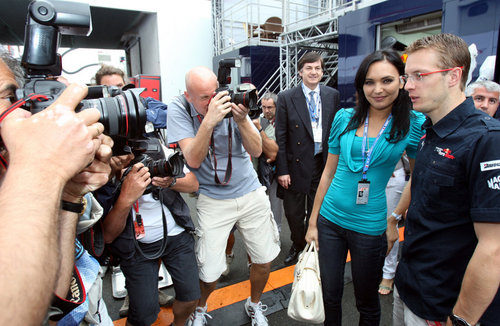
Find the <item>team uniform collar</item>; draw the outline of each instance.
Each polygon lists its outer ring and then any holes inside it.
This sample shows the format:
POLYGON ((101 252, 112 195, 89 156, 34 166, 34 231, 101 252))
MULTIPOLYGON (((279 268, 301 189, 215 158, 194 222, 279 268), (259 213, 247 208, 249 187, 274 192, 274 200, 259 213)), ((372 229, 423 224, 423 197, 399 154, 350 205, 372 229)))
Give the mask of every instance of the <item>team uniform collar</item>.
POLYGON ((423 129, 432 129, 436 133, 439 138, 444 138, 455 131, 462 123, 469 116, 475 112, 475 108, 473 102, 471 98, 467 98, 467 99, 455 108, 444 117, 435 124, 433 126, 431 119, 428 117, 422 126, 423 129))

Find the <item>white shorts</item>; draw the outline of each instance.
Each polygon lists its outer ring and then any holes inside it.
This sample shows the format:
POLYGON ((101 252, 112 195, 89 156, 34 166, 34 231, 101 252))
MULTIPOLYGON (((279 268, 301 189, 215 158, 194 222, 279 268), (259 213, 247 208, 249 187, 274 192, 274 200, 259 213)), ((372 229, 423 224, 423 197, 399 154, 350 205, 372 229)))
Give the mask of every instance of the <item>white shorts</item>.
POLYGON ((196 254, 198 262, 200 280, 207 283, 216 281, 226 268, 226 261, 225 250, 228 238, 232 228, 235 224, 241 234, 248 253, 253 263, 260 264, 268 263, 278 256, 280 249, 280 242, 278 229, 272 214, 268 197, 265 192, 266 187, 261 187, 236 199, 216 199, 200 194, 197 203, 197 208, 199 227, 196 232, 198 237, 196 244, 196 254))

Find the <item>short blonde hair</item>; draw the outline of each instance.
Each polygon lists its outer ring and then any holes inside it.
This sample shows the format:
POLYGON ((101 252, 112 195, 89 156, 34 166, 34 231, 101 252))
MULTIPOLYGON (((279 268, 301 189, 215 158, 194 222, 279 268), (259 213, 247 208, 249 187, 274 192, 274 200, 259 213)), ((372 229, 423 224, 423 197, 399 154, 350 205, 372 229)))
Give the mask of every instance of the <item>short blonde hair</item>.
POLYGON ((455 35, 447 33, 442 34, 438 34, 425 37, 417 40, 408 46, 405 51, 408 55, 422 49, 432 49, 438 53, 440 61, 439 65, 441 69, 445 69, 457 67, 463 67, 462 69, 461 90, 464 92, 470 66, 470 54, 467 45, 463 39, 455 35))

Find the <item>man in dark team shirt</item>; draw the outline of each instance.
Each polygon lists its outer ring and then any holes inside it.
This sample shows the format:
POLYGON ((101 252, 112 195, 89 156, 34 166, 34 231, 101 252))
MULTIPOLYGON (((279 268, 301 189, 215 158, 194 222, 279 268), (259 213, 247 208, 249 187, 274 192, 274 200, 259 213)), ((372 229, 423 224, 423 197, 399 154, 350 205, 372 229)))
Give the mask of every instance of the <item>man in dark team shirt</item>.
MULTIPOLYGON (((421 140, 412 179, 412 198, 406 221, 405 239, 402 249, 402 257, 396 273, 394 297, 394 325, 474 325, 480 321, 482 325, 500 325, 500 296, 498 292, 500 281, 500 184, 500 122, 475 109, 472 99, 466 99, 464 90, 470 64, 470 58, 466 43, 458 37, 450 34, 439 34, 417 40, 407 48, 406 75, 402 76, 413 103, 414 109, 427 115, 428 119, 423 126, 427 133, 421 140)), ((391 217, 388 222, 394 223, 391 217)))

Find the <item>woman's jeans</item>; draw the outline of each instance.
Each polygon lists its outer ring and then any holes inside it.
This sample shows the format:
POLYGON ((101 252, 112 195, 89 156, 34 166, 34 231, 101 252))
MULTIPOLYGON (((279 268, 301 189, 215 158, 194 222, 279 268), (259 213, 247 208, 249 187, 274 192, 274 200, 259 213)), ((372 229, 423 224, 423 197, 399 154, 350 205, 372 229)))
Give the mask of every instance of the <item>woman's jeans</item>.
POLYGON ((343 228, 327 220, 321 214, 318 219, 319 260, 325 312, 325 325, 342 325, 342 310, 341 306, 344 284, 344 271, 348 249, 350 251, 352 276, 356 302, 356 306, 360 314, 359 326, 379 325, 381 313, 380 303, 378 293, 378 286, 382 276, 382 269, 387 249, 387 244, 385 232, 377 236, 366 235, 343 228))

